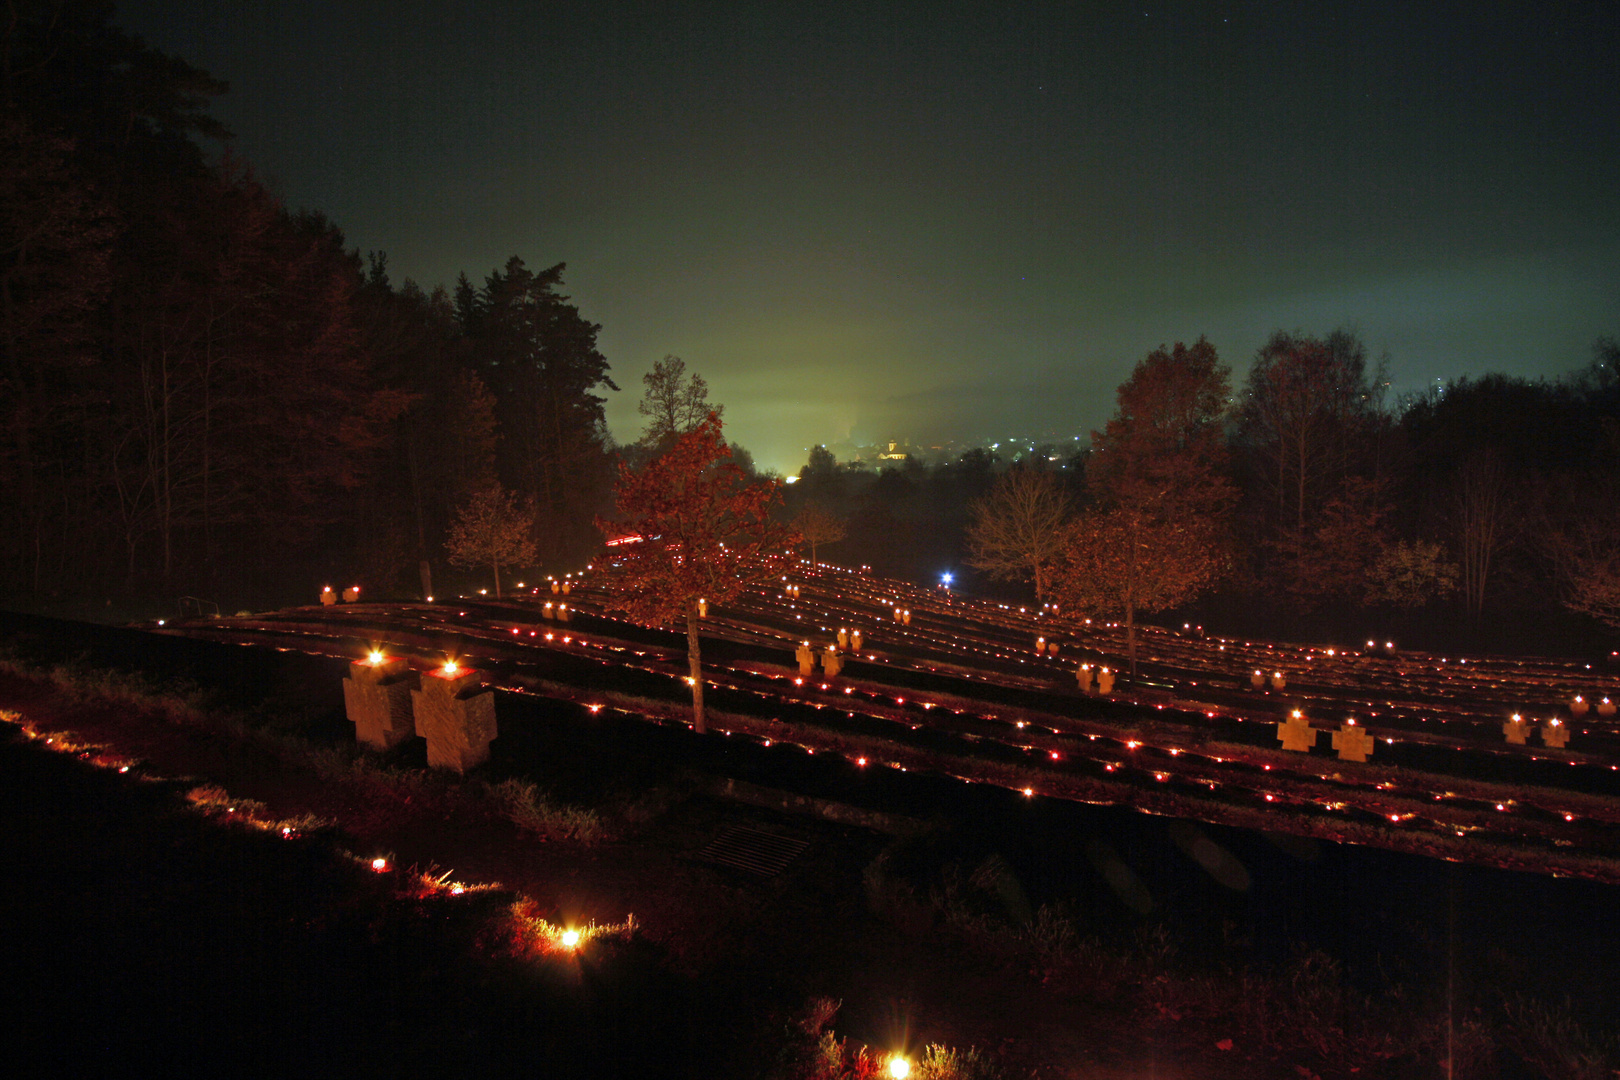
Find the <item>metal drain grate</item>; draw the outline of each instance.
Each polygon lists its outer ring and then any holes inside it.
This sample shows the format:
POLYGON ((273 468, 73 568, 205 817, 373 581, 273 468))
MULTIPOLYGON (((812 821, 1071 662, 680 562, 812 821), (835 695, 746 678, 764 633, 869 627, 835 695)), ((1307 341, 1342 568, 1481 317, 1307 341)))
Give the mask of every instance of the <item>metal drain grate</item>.
POLYGON ((736 868, 764 877, 772 877, 779 873, 808 846, 807 841, 772 834, 748 827, 729 826, 698 853, 697 858, 736 868))

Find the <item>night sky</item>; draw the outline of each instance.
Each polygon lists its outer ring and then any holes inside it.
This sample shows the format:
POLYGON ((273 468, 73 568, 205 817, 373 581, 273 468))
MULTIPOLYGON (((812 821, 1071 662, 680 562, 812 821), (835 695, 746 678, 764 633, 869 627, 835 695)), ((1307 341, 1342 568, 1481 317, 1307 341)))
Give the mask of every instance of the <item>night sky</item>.
POLYGON ((514 253, 536 268, 567 262, 566 290, 592 322, 620 387, 607 409, 617 439, 638 437, 641 375, 666 352, 682 356, 726 406, 727 430, 767 467, 796 472, 811 443, 906 438, 922 443, 1053 432, 1083 434, 1107 419, 1117 385, 1152 347, 1207 334, 1240 379, 1270 331, 1357 328, 1375 356, 1386 353, 1396 393, 1467 373, 1560 374, 1586 364, 1594 338, 1620 333, 1620 4, 1209 2, 1199 4, 598 3, 255 0, 125 3, 120 24, 232 83, 214 112, 237 134, 235 150, 293 206, 323 210, 360 250, 387 250, 392 278, 449 286, 462 269, 477 283, 514 253))

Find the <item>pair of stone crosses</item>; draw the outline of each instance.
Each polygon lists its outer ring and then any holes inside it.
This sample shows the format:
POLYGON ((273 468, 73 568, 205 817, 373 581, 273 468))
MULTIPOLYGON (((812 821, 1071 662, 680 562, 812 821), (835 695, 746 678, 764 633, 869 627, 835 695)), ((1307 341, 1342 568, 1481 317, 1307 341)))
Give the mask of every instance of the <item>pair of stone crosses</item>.
MULTIPOLYGON (((1332 745, 1341 760, 1365 762, 1372 754, 1375 740, 1366 729, 1357 725, 1352 718, 1331 734, 1332 745)), ((1318 733, 1299 710, 1294 710, 1286 721, 1278 723, 1278 736, 1284 750, 1299 752, 1309 752, 1316 744, 1318 733)))
MULTIPOLYGON (((1550 748, 1562 748, 1567 745, 1569 738, 1569 726, 1557 718, 1550 718, 1539 725, 1544 745, 1550 748)), ((1507 744, 1526 745, 1528 733, 1536 727, 1535 720, 1525 720, 1521 715, 1516 713, 1502 725, 1507 744)))
POLYGON ((489 760, 489 744, 497 736, 494 697, 476 670, 449 663, 424 674, 413 670, 403 659, 378 657, 352 662, 343 686, 348 718, 355 724, 357 742, 383 751, 415 735, 426 738, 428 766, 463 773, 489 760))
MULTIPOLYGON (((795 650, 801 676, 807 678, 813 676, 817 658, 816 651, 806 641, 795 650)), ((835 678, 841 670, 843 661, 835 646, 829 645, 822 651, 820 659, 824 673, 827 678, 835 678)))

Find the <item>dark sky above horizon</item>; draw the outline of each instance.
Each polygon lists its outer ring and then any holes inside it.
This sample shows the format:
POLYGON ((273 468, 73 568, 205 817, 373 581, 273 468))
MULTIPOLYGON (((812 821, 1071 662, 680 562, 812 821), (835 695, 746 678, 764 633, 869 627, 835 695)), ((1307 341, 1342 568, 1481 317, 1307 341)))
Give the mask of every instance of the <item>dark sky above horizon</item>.
POLYGON ((119 23, 232 83, 214 113, 236 133, 236 150, 293 206, 323 210, 360 250, 386 250, 393 279, 450 285, 463 269, 476 283, 515 253, 535 268, 567 262, 566 291, 593 322, 621 390, 607 407, 616 438, 636 438, 642 374, 666 352, 682 356, 726 406, 727 431, 765 466, 795 472, 811 443, 903 437, 920 442, 1090 430, 1107 420, 1117 385, 1152 347, 1207 335, 1241 381, 1256 348, 1272 330, 1356 328, 1402 393, 1464 374, 1558 375, 1586 364, 1594 338, 1620 331, 1620 4, 1209 1, 1202 3, 543 3, 536 0, 213 0, 130 0, 119 23))

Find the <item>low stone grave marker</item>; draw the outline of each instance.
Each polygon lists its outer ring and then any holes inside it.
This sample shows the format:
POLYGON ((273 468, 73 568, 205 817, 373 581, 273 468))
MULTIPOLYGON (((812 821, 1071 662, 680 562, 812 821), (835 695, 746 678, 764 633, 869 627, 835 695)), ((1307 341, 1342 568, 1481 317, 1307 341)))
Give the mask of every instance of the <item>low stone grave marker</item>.
POLYGON ((1525 745, 1530 727, 1529 722, 1525 721, 1519 714, 1514 714, 1514 716, 1503 723, 1503 732, 1508 744, 1525 745))
POLYGON ((412 691, 415 732, 427 740, 427 759, 430 767, 450 769, 462 773, 487 761, 489 757, 489 744, 497 735, 493 692, 482 684, 479 673, 472 668, 437 668, 422 677, 420 688, 412 691))
POLYGON ((1338 753, 1341 760, 1364 762, 1370 757, 1373 751, 1374 738, 1366 730, 1355 725, 1353 721, 1347 721, 1340 729, 1332 733, 1332 746, 1338 753))
POLYGON ((1318 733, 1299 712, 1295 711, 1287 720, 1278 723, 1278 737, 1285 751, 1308 752, 1314 747, 1317 740, 1318 733))
POLYGON ((1569 740, 1570 727, 1554 717, 1544 722, 1540 729, 1543 743, 1550 748, 1562 748, 1566 746, 1569 740))
POLYGON ((413 735, 415 731, 412 715, 411 691, 419 684, 417 674, 401 657, 351 662, 348 675, 342 680, 347 717, 354 724, 357 742, 381 750, 391 749, 413 735))

